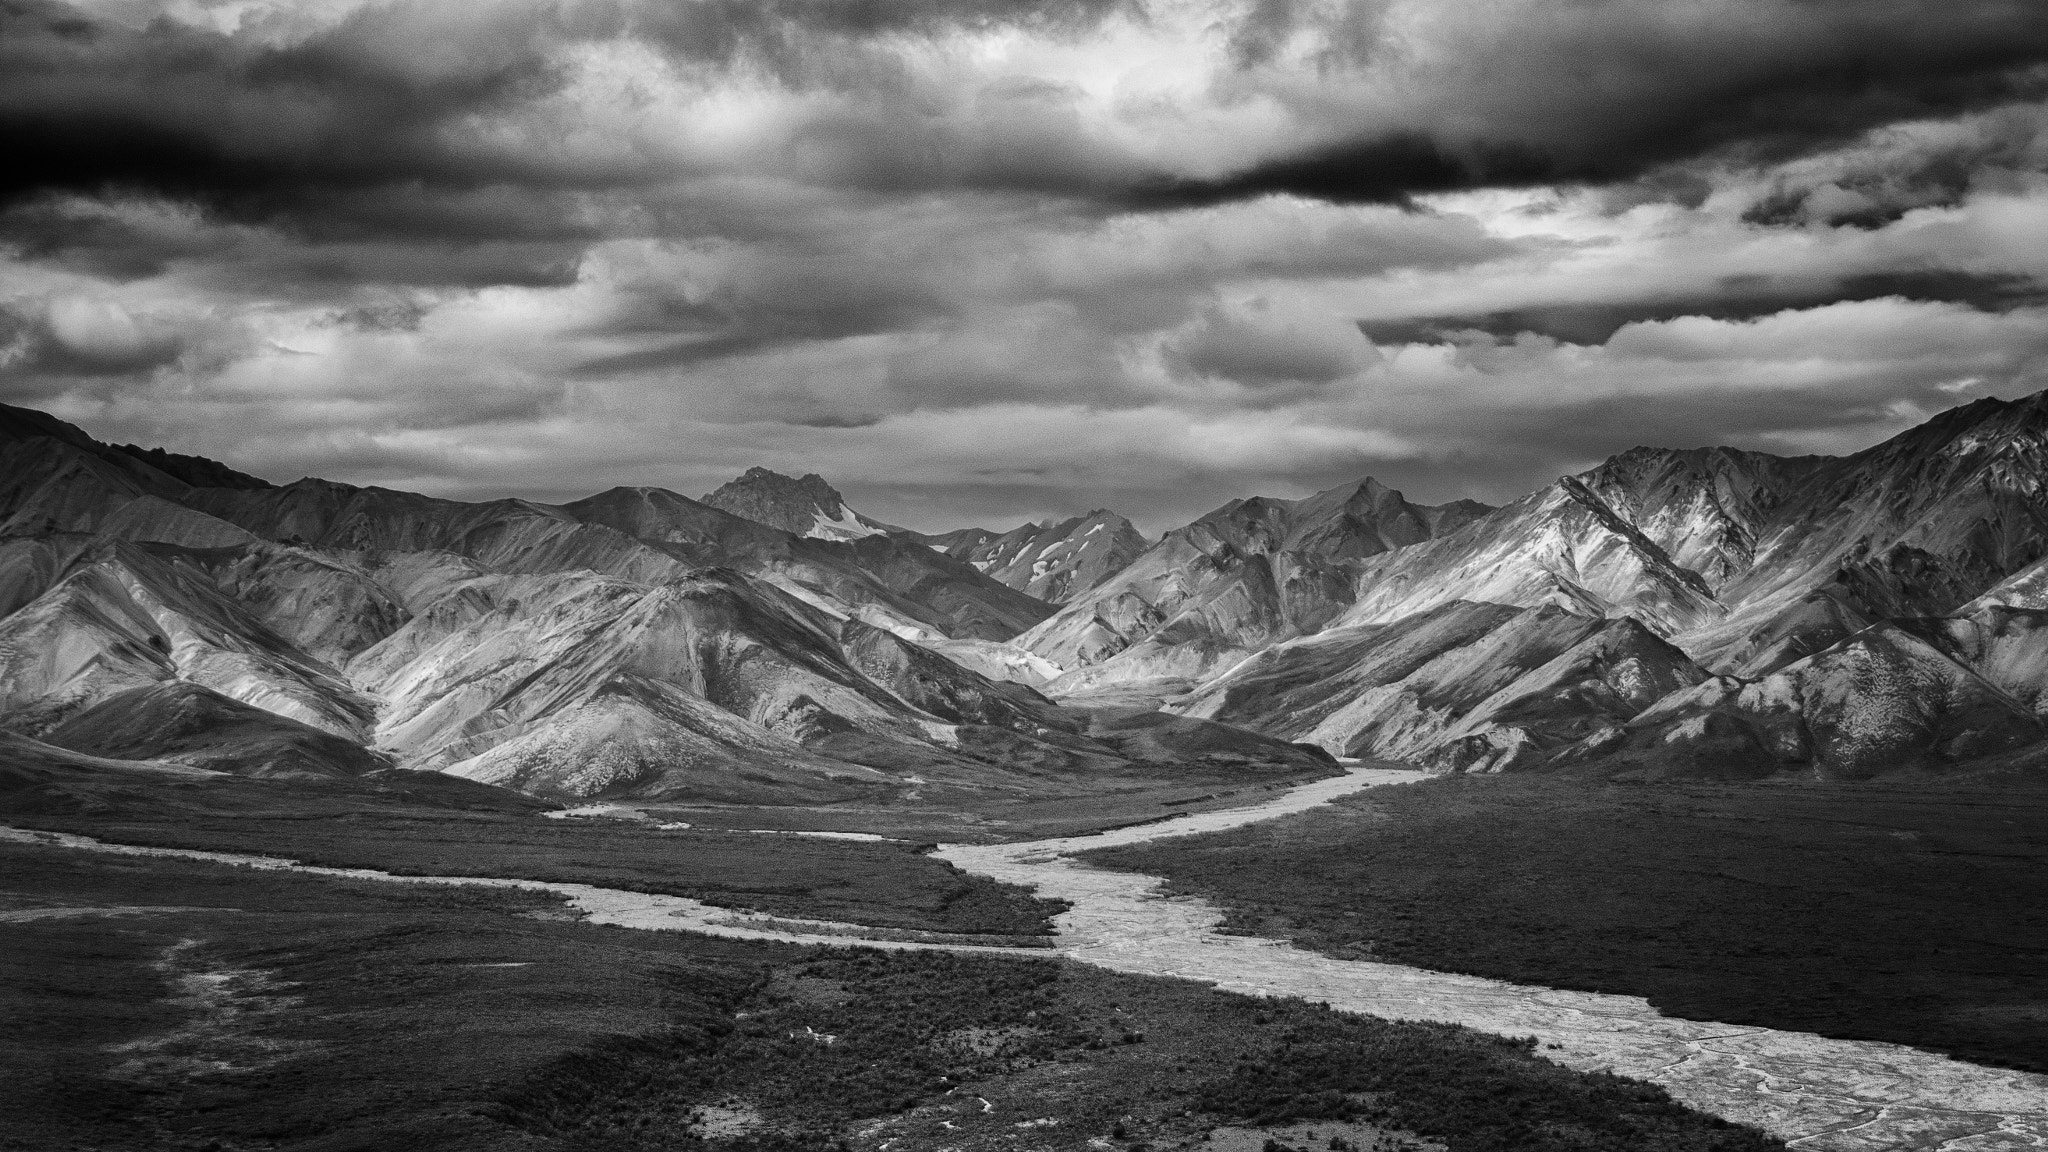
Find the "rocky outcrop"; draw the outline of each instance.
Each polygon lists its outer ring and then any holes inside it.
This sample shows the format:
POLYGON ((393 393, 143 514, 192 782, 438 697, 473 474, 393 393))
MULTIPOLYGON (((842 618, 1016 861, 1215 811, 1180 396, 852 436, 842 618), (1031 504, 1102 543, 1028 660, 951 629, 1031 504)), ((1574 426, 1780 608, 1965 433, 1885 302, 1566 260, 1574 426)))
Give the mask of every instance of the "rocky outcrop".
POLYGON ((844 540, 903 531, 847 509, 840 493, 815 473, 795 479, 757 466, 703 497, 701 503, 798 536, 829 540, 844 540))

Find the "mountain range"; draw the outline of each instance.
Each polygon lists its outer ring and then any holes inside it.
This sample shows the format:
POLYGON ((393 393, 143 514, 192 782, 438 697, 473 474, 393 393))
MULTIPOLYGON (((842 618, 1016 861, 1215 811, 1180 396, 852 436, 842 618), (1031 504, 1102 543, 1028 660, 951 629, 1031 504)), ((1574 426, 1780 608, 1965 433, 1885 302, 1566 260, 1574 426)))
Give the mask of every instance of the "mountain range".
POLYGON ((627 797, 773 802, 896 802, 958 792, 1022 796, 1116 788, 1138 778, 1242 779, 1330 771, 1330 755, 1405 760, 1446 772, 1553 770, 1652 777, 1872 776, 1886 773, 2030 768, 2048 757, 2048 395, 1970 403, 1853 456, 1786 458, 1725 448, 1631 450, 1499 508, 1468 501, 1422 506, 1369 478, 1300 499, 1238 499, 1153 541, 1111 511, 993 531, 910 532, 855 511, 825 479, 753 469, 698 501, 658 488, 619 488, 561 506, 514 499, 472 503, 311 479, 279 486, 206 459, 99 441, 46 413, 0 407, 0 757, 163 763, 282 778, 429 769, 550 798, 627 797))

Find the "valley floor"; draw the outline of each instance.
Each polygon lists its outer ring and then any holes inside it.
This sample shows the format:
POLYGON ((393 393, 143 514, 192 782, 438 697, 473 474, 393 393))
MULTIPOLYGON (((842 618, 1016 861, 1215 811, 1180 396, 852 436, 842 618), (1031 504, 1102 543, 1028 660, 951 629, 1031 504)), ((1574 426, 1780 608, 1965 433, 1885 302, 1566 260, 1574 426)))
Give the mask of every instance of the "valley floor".
POLYGON ((751 834, 715 828, 663 828, 651 822, 610 819, 546 819, 533 815, 498 814, 300 813, 209 815, 148 813, 113 819, 104 816, 46 815, 9 818, 17 826, 88 835, 114 843, 283 857, 326 867, 372 869, 405 875, 511 877, 689 897, 722 907, 903 930, 1024 937, 1047 934, 1060 904, 1034 899, 1026 891, 969 875, 920 851, 920 844, 751 834))
POLYGON ((1905 1044, 1986 1063, 2048 1072, 2048 791, 1965 789, 1897 784, 1617 785, 1533 777, 1452 777, 1365 792, 1293 818, 1200 837, 1168 839, 1090 853, 1090 864, 1169 878, 1169 892, 1202 896, 1225 909, 1228 929, 1283 939, 1338 958, 1374 960, 1560 988, 1644 996, 1666 1015, 1905 1044))
POLYGON ((715 1148, 817 1152, 1197 1149, 1246 1152, 1277 1136, 1291 1149, 1610 1150, 1749 1152, 1782 1144, 1673 1104, 1661 1089, 1611 1076, 1576 1073, 1538 1057, 1527 1043, 1440 1025, 1387 1023, 1293 1000, 1252 1000, 1182 981, 1121 975, 1049 958, 808 948, 579 924, 568 907, 545 891, 391 884, 12 843, 0 845, 0 1015, 0 1081, 8 1085, 0 1148, 248 1150, 715 1148))

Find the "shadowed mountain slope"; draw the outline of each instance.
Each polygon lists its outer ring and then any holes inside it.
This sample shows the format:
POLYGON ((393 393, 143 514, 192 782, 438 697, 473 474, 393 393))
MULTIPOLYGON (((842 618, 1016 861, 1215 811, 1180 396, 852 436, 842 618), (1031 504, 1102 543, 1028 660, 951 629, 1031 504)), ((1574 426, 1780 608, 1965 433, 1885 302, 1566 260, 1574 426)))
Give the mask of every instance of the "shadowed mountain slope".
POLYGON ((163 760, 122 760, 86 754, 0 731, 0 809, 12 814, 85 815, 106 819, 204 819, 228 814, 271 817, 297 821, 316 814, 344 821, 377 811, 394 816, 477 814, 533 814, 545 810, 550 803, 511 791, 442 774, 386 768, 356 776, 305 775, 261 779, 163 760))
POLYGON ((2031 708, 1902 627, 1878 623, 1829 648, 1755 680, 1718 675, 1663 700, 1631 719, 1622 757, 1655 773, 1738 778, 1795 769, 1828 779, 1854 779, 1913 770, 1936 771, 2039 741, 2044 733, 2031 708))
POLYGON ((194 682, 169 680, 116 693, 75 714, 41 735, 44 743, 97 757, 135 761, 160 761, 246 776, 359 776, 393 767, 391 761, 355 742, 289 719, 275 712, 236 701, 194 682))

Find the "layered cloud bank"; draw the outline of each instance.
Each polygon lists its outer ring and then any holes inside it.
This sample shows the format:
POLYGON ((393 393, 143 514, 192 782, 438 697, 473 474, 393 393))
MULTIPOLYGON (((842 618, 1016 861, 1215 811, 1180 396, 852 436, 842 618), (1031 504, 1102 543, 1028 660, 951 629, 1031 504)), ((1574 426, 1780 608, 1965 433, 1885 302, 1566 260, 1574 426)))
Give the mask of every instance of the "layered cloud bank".
POLYGON ((165 444, 282 481, 307 473, 459 496, 511 493, 561 499, 627 481, 701 492, 751 464, 826 475, 884 520, 925 529, 1118 507, 1155 531, 1251 488, 1295 496, 1368 471, 1429 500, 1505 499, 1639 441, 1830 453, 1862 447, 1961 399, 2048 387, 2048 10, 2035 3, 1699 2, 1449 5, 1384 0, 835 2, 263 3, 20 0, 0 18, 0 399, 55 411, 109 440, 165 444))

